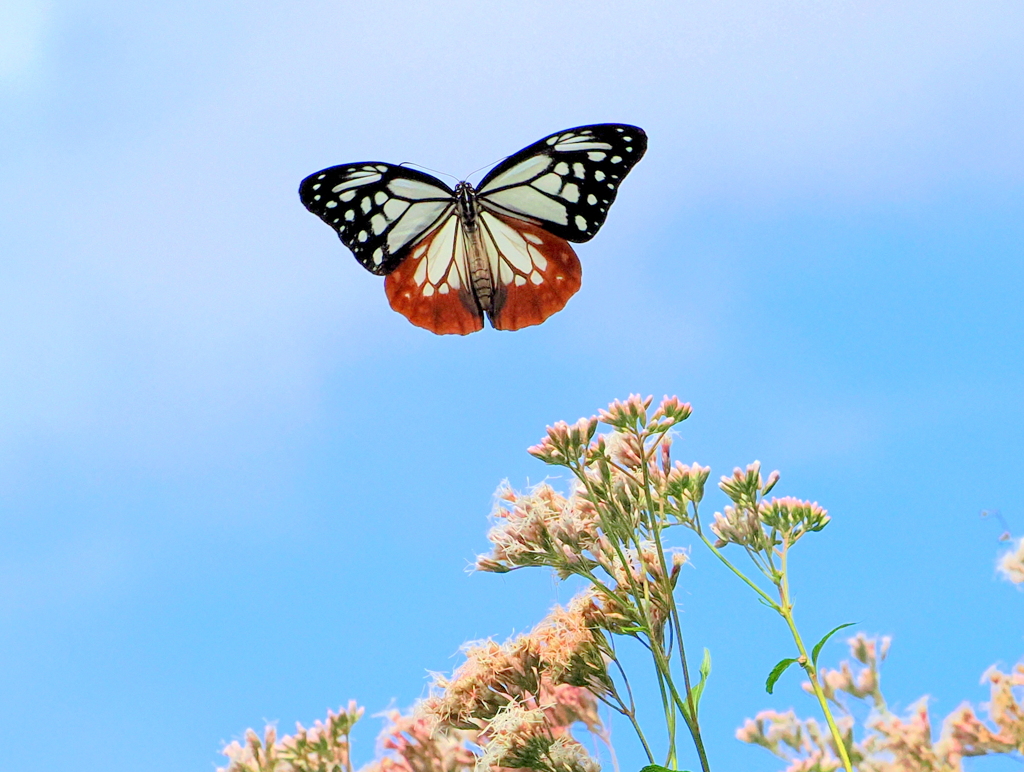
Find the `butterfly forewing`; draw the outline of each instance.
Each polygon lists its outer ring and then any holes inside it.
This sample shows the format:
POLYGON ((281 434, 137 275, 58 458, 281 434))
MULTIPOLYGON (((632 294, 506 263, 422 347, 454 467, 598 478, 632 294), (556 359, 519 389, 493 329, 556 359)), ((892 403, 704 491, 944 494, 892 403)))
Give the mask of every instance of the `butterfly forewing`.
POLYGON ((643 155, 647 145, 647 135, 638 127, 621 124, 600 124, 569 129, 546 137, 506 159, 485 176, 478 189, 478 199, 483 209, 538 223, 546 230, 568 241, 584 242, 592 238, 602 226, 622 180, 643 155))
POLYGON ((431 176, 409 168, 382 163, 370 162, 331 167, 309 176, 300 184, 300 197, 305 207, 335 229, 343 243, 351 250, 362 265, 372 272, 381 275, 390 273, 402 262, 410 247, 453 211, 454 205, 453 192, 442 182, 431 176))

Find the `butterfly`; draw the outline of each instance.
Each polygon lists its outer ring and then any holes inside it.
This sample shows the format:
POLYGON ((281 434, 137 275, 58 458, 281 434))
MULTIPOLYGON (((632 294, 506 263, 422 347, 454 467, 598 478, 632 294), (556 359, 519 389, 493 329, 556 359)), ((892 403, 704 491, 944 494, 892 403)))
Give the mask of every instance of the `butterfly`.
POLYGON ((453 189, 431 175, 404 166, 375 162, 347 164, 326 168, 303 179, 298 192, 305 207, 330 225, 367 270, 386 277, 385 291, 392 308, 414 324, 438 334, 467 334, 482 329, 485 315, 494 329, 515 330, 540 323, 561 309, 580 287, 582 269, 570 242, 588 242, 602 226, 622 180, 645 153, 648 138, 641 128, 623 124, 596 124, 556 132, 511 155, 488 172, 477 186, 461 181, 453 189))

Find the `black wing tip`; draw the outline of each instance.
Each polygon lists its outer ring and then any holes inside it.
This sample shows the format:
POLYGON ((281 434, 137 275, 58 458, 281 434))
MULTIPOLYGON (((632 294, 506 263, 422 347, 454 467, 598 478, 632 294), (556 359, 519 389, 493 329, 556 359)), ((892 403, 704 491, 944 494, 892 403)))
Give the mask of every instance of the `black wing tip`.
POLYGON ((623 134, 627 132, 631 132, 635 133, 642 139, 642 143, 646 146, 647 138, 647 133, 640 127, 636 125, 623 123, 597 123, 595 124, 586 124, 557 131, 546 136, 540 141, 545 141, 550 138, 563 134, 579 131, 589 130, 602 131, 608 130, 616 133, 623 134))

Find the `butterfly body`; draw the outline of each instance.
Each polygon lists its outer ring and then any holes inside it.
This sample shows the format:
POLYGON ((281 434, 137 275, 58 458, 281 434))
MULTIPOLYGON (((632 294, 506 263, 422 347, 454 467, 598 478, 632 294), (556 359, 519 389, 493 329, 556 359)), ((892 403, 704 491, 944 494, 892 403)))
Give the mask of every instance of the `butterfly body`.
POLYGON ((566 130, 546 137, 503 161, 486 175, 478 187, 462 181, 453 190, 433 176, 401 166, 372 162, 331 167, 306 178, 300 186, 300 197, 307 208, 334 228, 365 269, 386 277, 385 288, 391 307, 419 326, 440 334, 465 334, 481 329, 485 316, 496 329, 513 330, 539 323, 562 308, 581 285, 581 266, 569 242, 583 242, 592 238, 603 223, 623 177, 644 154, 647 136, 637 126, 602 124, 566 130))
POLYGON ((466 245, 466 255, 471 286, 478 311, 484 311, 492 319, 495 311, 492 302, 495 283, 487 260, 486 249, 481 236, 475 190, 470 183, 463 181, 458 184, 455 189, 458 219, 466 245))

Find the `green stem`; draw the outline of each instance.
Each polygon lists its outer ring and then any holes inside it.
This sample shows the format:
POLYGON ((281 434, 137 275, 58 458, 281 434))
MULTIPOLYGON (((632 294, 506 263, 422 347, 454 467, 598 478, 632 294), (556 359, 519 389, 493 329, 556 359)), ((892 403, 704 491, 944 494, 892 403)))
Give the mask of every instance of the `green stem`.
MULTIPOLYGON (((633 575, 632 567, 618 539, 613 537, 609 539, 627 579, 630 594, 636 601, 637 610, 641 613, 650 642, 659 682, 669 738, 669 763, 673 764, 675 760, 675 712, 674 705, 665 692, 665 680, 674 694, 670 670, 661 651, 661 645, 654 637, 654 627, 650 609, 649 584, 645 582, 638 582, 633 575)), ((582 471, 570 466, 571 469, 585 486, 594 501, 600 500, 598 492, 593 490, 591 482, 582 471)), ((641 546, 635 534, 632 534, 639 558, 641 546)), ((606 498, 614 508, 618 509, 618 505, 613 496, 606 498)), ((590 579, 610 593, 610 589, 603 587, 591 574, 590 579)), ((618 512, 620 518, 625 519, 625 513, 618 512)), ((693 729, 687 720, 687 724, 692 734, 693 729)), ((634 728, 638 730, 638 725, 634 721, 634 728)), ((702 772, 710 772, 706 767, 702 772)))
POLYGON ((784 546, 781 552, 781 579, 777 584, 780 597, 779 612, 786 621, 800 654, 799 662, 809 677, 815 695, 825 717, 838 752, 846 772, 853 772, 852 764, 843 739, 829 706, 818 678, 816 668, 808 654, 797 628, 792 611, 793 605, 790 598, 787 566, 788 546, 784 546))
MULTIPOLYGON (((645 500, 661 569, 660 574, 657 578, 665 598, 676 639, 684 682, 687 710, 680 706, 680 711, 689 730, 699 757, 703 772, 711 772, 703 743, 699 725, 697 705, 694 697, 687 663, 681 626, 669 575, 670 570, 666 560, 661 537, 661 519, 656 511, 652 494, 649 463, 666 435, 661 434, 649 451, 642 437, 638 437, 644 454, 642 459, 643 485, 645 500)), ((666 658, 664 666, 671 687, 671 667, 666 658)), ((673 686, 673 694, 678 699, 673 686)), ((672 746, 674 751, 674 737, 672 746)))
POLYGON ((779 605, 773 599, 737 568, 723 555, 719 549, 714 546, 701 531, 696 531, 698 535, 704 543, 729 570, 731 571, 754 591, 758 594, 765 603, 775 610, 781 612, 779 605))
POLYGON ((611 692, 620 706, 618 709, 621 714, 627 716, 641 742, 650 763, 654 765, 655 759, 635 715, 635 702, 630 684, 627 677, 624 669, 613 652, 612 660, 618 669, 626 688, 629 699, 629 708, 627 709, 612 681, 611 683, 611 692))
POLYGON ((736 567, 708 540, 701 530, 694 529, 706 546, 718 557, 720 561, 753 590, 768 605, 775 610, 785 619, 801 656, 798 660, 810 679, 814 693, 822 710, 846 772, 853 772, 851 762, 846 747, 823 692, 814 665, 808 655, 794 620, 789 591, 787 565, 788 550, 783 550, 781 555, 782 561, 780 570, 781 580, 776 582, 780 595, 780 603, 774 600, 736 567))
MULTIPOLYGON (((674 703, 670 698, 666 690, 666 679, 660 667, 656 667, 656 673, 665 716, 669 741, 669 748, 666 761, 666 766, 670 769, 674 767, 676 753, 675 744, 675 707, 674 703)), ((652 652, 656 650, 660 652, 660 646, 652 644, 652 652)), ((658 659, 656 656, 656 663, 658 659)))

